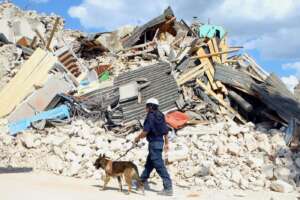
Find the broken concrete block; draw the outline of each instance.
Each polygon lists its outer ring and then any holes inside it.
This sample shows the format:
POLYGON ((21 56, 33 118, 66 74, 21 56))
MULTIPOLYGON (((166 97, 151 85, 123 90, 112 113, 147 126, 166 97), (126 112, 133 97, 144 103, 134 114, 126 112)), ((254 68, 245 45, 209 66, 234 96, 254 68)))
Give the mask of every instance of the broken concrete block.
POLYGON ((245 144, 247 148, 250 152, 256 150, 257 148, 257 142, 254 136, 250 134, 245 134, 244 137, 245 144))
POLYGON ((276 134, 274 134, 271 138, 271 142, 272 146, 276 147, 274 148, 282 147, 286 147, 286 143, 283 136, 278 133, 276 134))
POLYGON ((264 164, 264 159, 263 155, 258 154, 257 156, 249 156, 246 161, 249 167, 253 169, 261 168, 264 164))
POLYGON ((231 172, 231 180, 236 183, 239 184, 242 178, 242 176, 239 170, 237 169, 233 169, 231 172))
POLYGON ((187 159, 188 157, 189 150, 188 147, 182 144, 182 145, 177 144, 176 146, 172 145, 170 147, 170 151, 168 153, 168 160, 169 162, 173 162, 187 159))
POLYGON ((23 144, 26 148, 34 148, 35 146, 35 138, 33 134, 31 133, 33 132, 26 132, 24 133, 20 136, 20 137, 23 144))
POLYGON ((227 149, 225 145, 221 144, 219 144, 217 148, 216 154, 219 156, 221 155, 225 155, 227 151, 227 149))
POLYGON ((286 182, 281 180, 275 180, 277 181, 273 181, 270 186, 270 187, 273 191, 285 193, 289 193, 294 191, 294 190, 293 186, 286 182))
POLYGON ((285 167, 278 167, 274 169, 274 174, 277 179, 281 180, 288 181, 291 176, 292 176, 292 174, 289 168, 285 167))
POLYGON ((44 142, 47 144, 55 146, 60 146, 69 138, 65 135, 48 135, 47 138, 45 138, 44 142))
POLYGON ((247 179, 243 178, 242 177, 239 183, 240 188, 244 190, 248 188, 249 186, 249 181, 247 179))
POLYGON ((54 155, 53 155, 47 158, 47 164, 48 168, 54 172, 59 174, 63 169, 64 167, 63 162, 58 156, 54 155))
POLYGON ((274 166, 272 165, 267 165, 263 167, 262 171, 265 177, 270 180, 273 179, 274 175, 274 166))
POLYGON ((227 149, 228 153, 229 153, 235 156, 239 156, 241 151, 242 151, 242 150, 239 144, 238 144, 234 142, 231 143, 227 145, 227 149))
POLYGON ((71 163, 71 164, 67 171, 68 176, 72 176, 77 175, 81 167, 80 163, 74 161, 72 162, 71 163))

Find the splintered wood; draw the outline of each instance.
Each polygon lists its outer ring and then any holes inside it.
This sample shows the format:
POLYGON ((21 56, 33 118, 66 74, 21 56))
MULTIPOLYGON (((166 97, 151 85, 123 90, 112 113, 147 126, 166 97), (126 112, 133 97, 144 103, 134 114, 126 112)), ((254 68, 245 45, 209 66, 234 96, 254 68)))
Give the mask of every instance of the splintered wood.
POLYGON ((217 90, 218 89, 213 79, 214 73, 214 69, 210 60, 206 57, 205 58, 206 53, 204 49, 202 48, 204 47, 200 47, 197 52, 198 55, 200 59, 201 63, 207 63, 208 67, 208 70, 205 71, 205 73, 213 90, 217 90))
POLYGON ((197 57, 201 63, 201 64, 188 71, 181 75, 177 81, 178 85, 182 85, 192 80, 196 80, 197 85, 209 96, 217 101, 219 105, 219 112, 224 115, 226 115, 229 113, 233 114, 241 123, 246 123, 245 119, 226 102, 223 97, 228 95, 228 91, 225 85, 220 81, 215 80, 215 71, 214 64, 219 63, 219 64, 227 62, 228 54, 239 50, 239 48, 229 48, 227 45, 227 39, 225 35, 222 39, 218 39, 214 37, 208 40, 202 45, 198 48, 197 53, 197 57), (203 82, 198 78, 202 76, 206 76, 208 82, 203 82))
POLYGON ((198 76, 202 75, 207 71, 208 67, 208 63, 202 63, 202 64, 196 67, 189 71, 184 74, 178 79, 177 80, 178 85, 181 85, 197 77, 198 76))
POLYGON ((238 114, 240 113, 238 113, 229 105, 213 91, 207 87, 206 86, 201 80, 197 79, 196 81, 199 86, 209 95, 216 99, 220 104, 221 105, 223 106, 229 111, 236 116, 236 118, 240 120, 242 123, 246 123, 246 122, 243 118, 243 117, 238 114))

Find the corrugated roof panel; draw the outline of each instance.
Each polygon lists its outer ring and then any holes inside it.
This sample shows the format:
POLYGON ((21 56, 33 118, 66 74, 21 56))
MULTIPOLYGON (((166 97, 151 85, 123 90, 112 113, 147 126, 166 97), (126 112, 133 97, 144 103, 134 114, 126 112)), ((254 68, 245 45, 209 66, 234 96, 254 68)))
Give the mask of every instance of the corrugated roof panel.
POLYGON ((115 78, 114 83, 115 87, 125 84, 140 78, 145 78, 152 83, 149 86, 141 90, 142 102, 139 104, 137 99, 130 101, 122 103, 120 105, 123 111, 124 117, 124 121, 127 122, 135 119, 139 119, 145 117, 146 113, 145 108, 145 103, 148 98, 154 97, 158 99, 160 103, 160 107, 161 111, 166 111, 175 108, 176 106, 175 102, 179 96, 177 83, 174 78, 171 74, 171 66, 167 63, 160 63, 148 66, 132 71, 127 72, 122 74, 115 78))

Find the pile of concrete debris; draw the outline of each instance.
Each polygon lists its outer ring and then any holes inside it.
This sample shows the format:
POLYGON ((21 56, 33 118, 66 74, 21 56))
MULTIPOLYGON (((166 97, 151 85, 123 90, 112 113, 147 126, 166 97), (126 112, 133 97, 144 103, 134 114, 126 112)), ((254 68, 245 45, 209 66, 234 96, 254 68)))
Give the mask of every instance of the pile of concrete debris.
MULTIPOLYGON (((272 190, 282 192, 292 192, 300 186, 299 119, 300 113, 300 104, 295 95, 291 93, 276 75, 267 73, 247 54, 234 54, 243 47, 228 47, 227 34, 223 27, 194 21, 189 27, 183 20, 178 21, 170 7, 159 16, 139 27, 126 26, 112 32, 90 34, 64 29, 63 19, 58 16, 43 16, 31 11, 24 11, 9 3, 0 4, 0 23, 3 28, 0 34, 0 64, 1 94, 0 105, 0 165, 18 167, 30 166, 37 170, 48 170, 58 174, 83 178, 101 178, 101 171, 94 171, 93 162, 99 154, 104 153, 115 160, 129 148, 136 134, 142 127, 142 122, 146 115, 144 105, 147 98, 156 97, 160 102, 160 108, 165 114, 170 130, 171 149, 165 160, 176 184, 183 187, 198 186, 202 188, 236 188, 256 190, 272 190)), ((143 144, 138 148, 134 149, 121 159, 134 161, 139 168, 143 167, 147 151, 147 145, 143 144)), ((151 179, 155 180, 159 177, 154 173, 151 179)))

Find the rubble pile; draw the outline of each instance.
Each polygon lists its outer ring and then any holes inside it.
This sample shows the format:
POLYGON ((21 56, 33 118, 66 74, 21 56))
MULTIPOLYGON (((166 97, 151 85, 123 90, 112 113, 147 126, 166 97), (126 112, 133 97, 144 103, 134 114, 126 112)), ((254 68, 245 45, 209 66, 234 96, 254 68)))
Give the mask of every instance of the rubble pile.
MULTIPOLYGON (((256 131, 252 123, 241 126, 232 121, 207 125, 198 125, 194 127, 187 127, 177 132, 177 136, 173 136, 167 161, 169 170, 175 184, 187 188, 197 186, 204 188, 263 190, 271 189, 279 192, 287 192, 294 191, 299 181, 300 153, 293 153, 286 145, 281 131, 274 129, 264 132, 256 131), (283 191, 277 188, 284 188, 283 191)), ((2 133, 0 145, 1 153, 1 166, 7 166, 22 167, 27 166, 32 167, 36 170, 47 170, 57 174, 82 178, 101 178, 104 172, 95 170, 93 163, 97 156, 104 153, 112 159, 116 159, 124 153, 124 149, 129 149, 135 134, 131 134, 123 138, 116 137, 99 126, 102 124, 78 119, 66 126, 50 128, 43 131, 27 131, 14 137, 2 133)), ((142 170, 147 152, 147 145, 143 143, 140 147, 129 152, 122 160, 131 160, 137 164, 140 170, 142 170)), ((150 180, 155 181, 159 180, 158 174, 154 173, 150 180)))
MULTIPOLYGON (((101 179, 104 171, 96 171, 93 164, 98 155, 104 153, 115 161, 132 145, 133 138, 141 130, 146 114, 144 107, 147 99, 153 96, 159 100, 161 110, 165 113, 172 148, 164 158, 175 184, 182 187, 257 190, 273 190, 279 192, 292 192, 299 189, 300 183, 299 123, 300 103, 276 75, 267 73, 247 54, 235 54, 243 47, 230 47, 228 43, 228 34, 223 27, 194 21, 190 26, 182 20, 178 20, 169 6, 161 15, 138 27, 125 26, 111 32, 88 34, 73 30, 64 30, 64 22, 61 17, 54 15, 48 16, 31 11, 23 11, 10 3, 1 3, 0 8, 0 23, 4 28, 0 33, 0 159, 0 166, 21 167, 32 167, 36 170, 47 170, 59 175, 101 179)), ((120 159, 134 161, 142 171, 147 152, 147 143, 142 143, 120 159)), ((155 172, 150 180, 159 180, 155 172)))
POLYGON ((22 57, 21 58, 22 51, 14 45, 12 44, 8 44, 0 47, 0 89, 7 83, 8 83, 11 78, 16 74, 19 68, 23 62, 24 61, 22 57))

